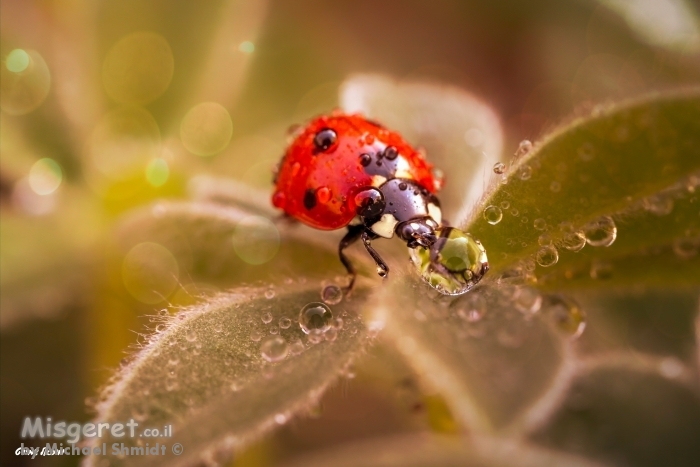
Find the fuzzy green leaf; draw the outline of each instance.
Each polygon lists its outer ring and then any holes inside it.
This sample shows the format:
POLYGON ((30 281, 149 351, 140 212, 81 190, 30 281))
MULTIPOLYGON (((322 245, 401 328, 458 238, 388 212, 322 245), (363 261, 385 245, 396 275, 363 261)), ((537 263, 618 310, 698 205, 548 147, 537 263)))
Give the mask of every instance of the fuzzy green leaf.
MULTIPOLYGON (((166 456, 126 457, 107 455, 111 465, 192 465, 203 461, 209 456, 224 456, 315 405, 322 393, 354 358, 363 352, 370 340, 358 314, 367 294, 367 288, 356 289, 351 297, 332 307, 333 319, 341 318, 330 331, 320 334, 321 342, 313 344, 299 326, 299 312, 307 303, 319 301, 320 283, 304 282, 277 288, 273 298, 266 288, 243 288, 214 296, 174 315, 154 319, 161 323, 129 363, 122 367, 105 390, 97 407, 97 421, 125 422, 133 418, 144 428, 173 424, 173 437, 150 440, 152 446, 157 440, 168 445, 166 456), (265 358, 264 351, 267 341, 281 338, 284 343, 265 358), (185 453, 176 457, 169 449, 175 443, 181 443, 185 453)), ((95 444, 123 442, 128 446, 143 446, 142 439, 127 437, 117 439, 98 439, 95 444)), ((104 456, 89 458, 86 465, 99 465, 104 456)))
MULTIPOLYGON (((482 241, 487 250, 492 268, 496 272, 504 270, 508 265, 535 254, 539 247, 538 239, 545 229, 555 239, 563 237, 562 223, 572 223, 574 227, 580 227, 602 215, 608 215, 620 212, 641 200, 700 170, 700 160, 697 149, 700 145, 700 88, 652 96, 623 105, 602 109, 590 118, 578 119, 547 137, 528 154, 514 163, 502 181, 479 205, 465 224, 467 230, 482 241), (502 220, 492 225, 483 213, 490 205, 502 212, 502 220)), ((650 238, 646 232, 620 228, 618 236, 650 238)))

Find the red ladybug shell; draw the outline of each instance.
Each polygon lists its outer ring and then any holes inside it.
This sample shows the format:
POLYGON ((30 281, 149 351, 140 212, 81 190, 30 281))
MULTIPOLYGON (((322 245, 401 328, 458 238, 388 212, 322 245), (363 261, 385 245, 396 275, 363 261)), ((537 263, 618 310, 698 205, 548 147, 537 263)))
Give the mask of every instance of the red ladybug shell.
POLYGON ((401 178, 414 180, 432 193, 436 193, 441 183, 432 175, 432 165, 397 133, 388 130, 358 115, 333 114, 316 118, 305 127, 288 148, 277 172, 276 187, 272 200, 274 205, 292 217, 312 227, 323 230, 334 230, 347 226, 356 215, 355 195, 363 188, 371 186, 378 187, 389 178, 401 178), (391 177, 372 175, 372 167, 366 167, 360 162, 363 154, 375 155, 392 146, 398 153, 394 164, 401 168, 391 177), (332 129, 337 135, 336 141, 323 152, 314 145, 315 134, 324 129, 332 129))

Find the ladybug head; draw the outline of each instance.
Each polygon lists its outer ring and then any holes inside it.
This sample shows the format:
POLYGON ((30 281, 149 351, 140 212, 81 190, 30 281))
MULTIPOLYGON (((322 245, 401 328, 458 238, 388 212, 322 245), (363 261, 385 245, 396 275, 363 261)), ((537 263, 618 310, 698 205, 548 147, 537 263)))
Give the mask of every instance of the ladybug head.
POLYGON ((420 246, 428 248, 437 241, 436 230, 439 226, 432 218, 428 217, 407 221, 397 225, 396 232, 401 239, 406 242, 408 248, 416 248, 420 246))

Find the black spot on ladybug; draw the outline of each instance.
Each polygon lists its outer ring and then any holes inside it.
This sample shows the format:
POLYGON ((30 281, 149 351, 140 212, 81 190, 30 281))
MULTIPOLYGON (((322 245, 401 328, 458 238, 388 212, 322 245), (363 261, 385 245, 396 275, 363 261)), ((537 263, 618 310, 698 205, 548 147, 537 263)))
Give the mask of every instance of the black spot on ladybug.
POLYGON ((377 160, 376 163, 377 166, 381 166, 382 165, 382 161, 381 160, 377 160))
POLYGON ((385 148, 384 153, 384 157, 385 157, 389 160, 393 160, 397 158, 398 154, 398 153, 397 149, 393 146, 389 146, 385 148))
POLYGON ((316 198, 315 191, 314 189, 307 189, 305 193, 303 202, 306 209, 310 210, 314 208, 317 202, 316 198))
POLYGON ((366 154, 362 154, 359 159, 362 166, 366 167, 371 163, 372 159, 370 155, 365 153, 366 154))
POLYGON ((408 187, 407 183, 403 182, 400 182, 398 186, 401 191, 405 191, 407 188, 408 187))
POLYGON ((335 131, 329 128, 325 128, 316 133, 313 141, 316 149, 319 151, 325 151, 335 144, 337 140, 337 135, 335 131))

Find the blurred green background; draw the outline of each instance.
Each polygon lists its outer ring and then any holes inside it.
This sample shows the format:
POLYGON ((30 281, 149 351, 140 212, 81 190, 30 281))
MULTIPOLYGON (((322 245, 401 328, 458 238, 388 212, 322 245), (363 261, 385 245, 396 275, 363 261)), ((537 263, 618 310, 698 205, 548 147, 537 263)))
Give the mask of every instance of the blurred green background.
MULTIPOLYGON (((228 176, 261 188, 269 189, 271 168, 284 151, 286 128, 337 106, 337 87, 350 73, 384 73, 400 79, 431 80, 457 85, 490 104, 501 118, 506 137, 507 159, 522 139, 535 140, 563 118, 604 102, 680 85, 700 83, 700 26, 698 4, 679 0, 531 0, 390 0, 252 0, 160 1, 2 0, 0 4, 2 75, 0 142, 1 249, 0 300, 2 422, 1 465, 75 465, 76 458, 43 458, 35 461, 14 457, 24 416, 84 421, 91 417, 85 406, 149 324, 147 317, 169 304, 188 304, 194 266, 178 264, 168 250, 151 252, 163 272, 159 277, 130 276, 129 261, 146 261, 114 239, 113 229, 125 212, 164 197, 186 197, 187 180, 198 173, 228 176)), ((374 434, 404 431, 427 422, 410 384, 402 384, 401 370, 382 368, 385 359, 375 356, 358 379, 334 389, 324 398, 323 416, 284 428, 263 447, 254 447, 238 465, 262 465, 308 450, 374 434)), ((234 285, 222 272, 206 285, 221 288, 234 285)))

